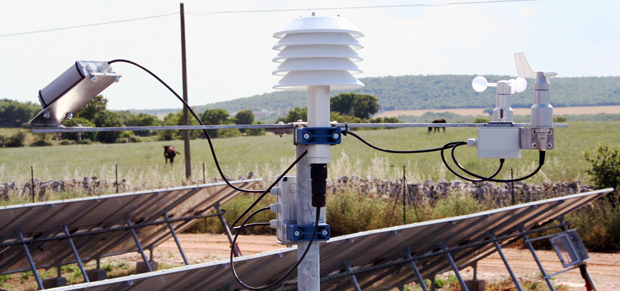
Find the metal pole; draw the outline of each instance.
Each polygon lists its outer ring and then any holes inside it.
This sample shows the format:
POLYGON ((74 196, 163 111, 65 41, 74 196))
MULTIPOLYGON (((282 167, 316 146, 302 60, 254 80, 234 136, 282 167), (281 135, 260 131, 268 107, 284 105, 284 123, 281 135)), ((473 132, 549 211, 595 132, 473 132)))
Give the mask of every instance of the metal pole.
POLYGON ((510 266, 499 244, 496 239, 495 235, 491 233, 490 237, 494 240, 494 244, 497 251, 504 263, 516 287, 519 291, 523 291, 523 290, 518 280, 510 266))
POLYGON ((456 265, 450 253, 446 253, 445 255, 449 262, 452 268, 455 273, 455 275, 460 284, 463 291, 469 291, 464 281, 461 276, 457 266, 456 265))
POLYGON ((189 265, 183 250, 181 246, 180 242, 178 239, 175 231, 174 228, 169 220, 169 218, 167 214, 167 212, 165 212, 164 215, 167 222, 167 224, 176 243, 181 255, 182 255, 183 260, 186 265, 189 265))
MULTIPOLYGON (((85 283, 89 283, 90 281, 80 258, 77 250, 73 241, 71 237, 68 238, 73 252, 78 265, 82 273, 83 278, 85 283)), ((67 236, 70 236, 67 225, 65 223, 64 227, 64 231, 67 236)))
POLYGON ((236 245, 233 245, 233 237, 229 227, 220 208, 219 202, 215 202, 214 207, 215 207, 217 212, 221 214, 218 216, 225 230, 227 236, 231 245, 231 248, 233 248, 233 252, 236 258, 237 257, 243 256, 239 250, 236 245))
MULTIPOLYGON (((24 250, 26 254, 29 263, 34 275, 40 290, 44 290, 44 288, 40 277, 35 266, 28 248, 27 244, 23 244, 24 250)), ((24 242, 24 238, 22 233, 21 230, 18 232, 21 242, 24 242)))
MULTIPOLYGON (((542 275, 551 291, 555 291, 555 289, 539 259, 527 235, 523 235, 524 241, 525 241, 528 248, 532 254, 540 270, 542 275)), ((523 232, 523 230, 520 231, 523 232)))
POLYGON ((406 202, 405 198, 406 190, 405 170, 406 166, 403 166, 403 225, 406 225, 406 202))
POLYGON ((115 165, 116 182, 116 193, 119 193, 118 175, 118 165, 115 165))
MULTIPOLYGON (((356 291, 362 291, 362 290, 357 279, 355 275, 351 275, 350 277, 351 281, 354 286, 356 291)), ((346 261, 343 263, 345 266, 347 271, 349 272, 353 272, 350 262, 346 261)))
MULTIPOLYGON (((130 228, 130 230, 132 234, 137 247, 146 265, 148 271, 152 273, 152 269, 150 263, 147 258, 141 245, 138 238, 134 228, 130 228)), ((129 218, 126 218, 126 222, 128 226, 132 226, 131 222, 130 222, 129 218)))
MULTIPOLYGON (((415 265, 415 261, 412 260, 411 262, 411 266, 415 274, 417 279, 420 286, 423 291, 428 291, 422 276, 418 269, 416 263, 415 265)), ((407 254, 408 259, 412 259, 411 252, 410 254, 410 249, 408 249, 407 254)))
MULTIPOLYGON (((312 198, 311 190, 310 167, 309 161, 307 155, 298 162, 296 166, 297 184, 298 188, 297 197, 297 223, 302 225, 315 223, 315 214, 316 209, 311 205, 312 198)), ((320 269, 319 246, 317 242, 308 247, 309 242, 305 242, 299 242, 297 250, 298 260, 302 255, 306 248, 310 247, 306 256, 302 262, 298 265, 298 290, 316 291, 320 290, 320 269)), ((298 157, 307 150, 307 146, 298 145, 296 148, 296 156, 298 157)))
MULTIPOLYGON (((188 104, 187 72, 186 57, 186 46, 185 27, 184 8, 184 4, 180 2, 180 15, 181 37, 182 65, 182 72, 183 94, 183 98, 188 104)), ((186 175, 186 179, 191 179, 191 166, 190 143, 190 130, 184 130, 183 133, 184 145, 185 167, 186 175)), ((188 109, 184 105, 183 110, 183 125, 189 125, 189 113, 188 109)))
POLYGON ((33 203, 35 203, 35 200, 34 181, 33 166, 31 166, 31 191, 32 195, 33 203))

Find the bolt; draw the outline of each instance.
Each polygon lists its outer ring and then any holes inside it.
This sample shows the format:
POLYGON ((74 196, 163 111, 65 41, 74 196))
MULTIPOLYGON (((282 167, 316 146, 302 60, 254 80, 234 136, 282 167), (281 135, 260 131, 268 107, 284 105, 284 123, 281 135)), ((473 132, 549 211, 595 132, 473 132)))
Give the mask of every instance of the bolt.
POLYGON ((118 83, 120 81, 120 77, 118 76, 116 76, 114 80, 114 82, 118 83))
POLYGON ((301 237, 302 234, 300 230, 296 230, 294 233, 294 236, 298 238, 301 237))
POLYGON ((324 237, 328 236, 329 233, 327 229, 323 229, 321 233, 324 237))
POLYGON ((97 76, 91 76, 91 78, 90 78, 92 82, 97 82, 97 76))
POLYGON ((336 140, 340 138, 340 134, 338 132, 334 132, 336 133, 333 133, 332 137, 335 141, 336 140))
POLYGON ((305 140, 309 140, 311 136, 310 135, 309 133, 305 133, 303 137, 304 137, 305 140))
POLYGON ((48 118, 50 117, 50 113, 47 111, 46 111, 43 116, 43 117, 47 119, 48 118))
POLYGON ((68 119, 72 119, 73 115, 71 112, 67 112, 69 113, 66 113, 66 118, 68 119))
POLYGON ((532 148, 537 148, 538 147, 537 143, 532 143, 532 148))
POLYGON ((551 149, 553 146, 553 144, 552 143, 548 143, 547 148, 551 149))

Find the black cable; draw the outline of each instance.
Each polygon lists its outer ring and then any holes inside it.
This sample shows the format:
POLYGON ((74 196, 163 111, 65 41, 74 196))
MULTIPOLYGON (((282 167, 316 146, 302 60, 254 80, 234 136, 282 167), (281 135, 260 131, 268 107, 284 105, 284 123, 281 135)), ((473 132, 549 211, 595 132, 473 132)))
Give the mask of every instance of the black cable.
MULTIPOLYGON (((201 125, 205 125, 202 121, 194 111, 184 99, 177 93, 166 83, 154 73, 142 66, 134 62, 128 60, 122 59, 116 59, 108 62, 110 64, 120 62, 131 64, 143 70, 148 73, 156 79, 178 98, 183 104, 199 123, 201 125)), ((247 189, 239 188, 231 184, 225 176, 221 168, 219 163, 210 137, 207 130, 203 129, 208 141, 213 158, 217 168, 220 175, 227 185, 236 190, 249 193, 262 193, 264 190, 259 190, 247 189)))
MULTIPOLYGON (((545 156, 546 151, 539 151, 539 165, 536 170, 526 176, 514 179, 502 180, 504 179, 492 179, 493 176, 489 177, 484 177, 470 172, 463 168, 458 162, 455 157, 454 152, 455 148, 463 145, 467 143, 461 142, 456 144, 452 145, 452 156, 453 160, 458 167, 467 173, 475 177, 485 181, 506 183, 515 182, 521 181, 529 178, 535 175, 541 168, 544 164, 545 156)), ((459 177, 467 180, 472 181, 472 180, 457 173, 449 166, 445 159, 443 153, 443 149, 441 152, 442 160, 447 168, 454 174, 459 177)))
POLYGON ((376 150, 377 150, 389 153, 400 154, 425 153, 439 151, 445 149, 445 146, 440 148, 436 148, 420 150, 403 151, 393 150, 386 149, 380 148, 368 142, 359 136, 351 132, 347 130, 341 132, 345 136, 349 134, 361 141, 368 146, 376 150))
POLYGON ((314 229, 309 243, 304 252, 295 265, 285 274, 277 280, 267 285, 260 287, 256 287, 250 286, 242 282, 235 270, 233 260, 234 251, 233 247, 234 247, 238 236, 247 221, 253 216, 264 209, 270 209, 266 207, 256 211, 246 218, 235 235, 232 243, 230 257, 231 270, 236 280, 243 286, 251 290, 261 290, 273 287, 281 282, 293 272, 299 265, 304 259, 306 255, 311 247, 315 237, 318 228, 320 217, 320 207, 315 208, 316 210, 316 217, 314 229))
POLYGON ((292 168, 294 166, 309 152, 306 150, 280 175, 278 177, 261 195, 252 205, 248 208, 234 221, 232 225, 236 225, 238 221, 250 211, 266 194, 270 192, 270 191, 292 168))
POLYGON ((450 147, 454 148, 454 147, 467 144, 466 142, 452 142, 445 145, 444 144, 444 149, 441 150, 441 157, 443 162, 446 166, 453 174, 462 179, 472 182, 481 182, 494 177, 500 172, 503 167, 504 161, 504 159, 500 159, 500 165, 499 167, 493 175, 479 179, 472 179, 461 175, 455 172, 447 163, 445 159, 444 152, 444 150, 450 148, 450 147))

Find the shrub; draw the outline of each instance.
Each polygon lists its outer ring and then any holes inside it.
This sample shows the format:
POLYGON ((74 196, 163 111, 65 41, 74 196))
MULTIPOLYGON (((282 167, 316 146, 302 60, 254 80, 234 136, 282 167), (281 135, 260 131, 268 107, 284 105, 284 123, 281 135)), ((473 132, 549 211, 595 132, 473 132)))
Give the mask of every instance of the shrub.
POLYGON ((66 140, 61 140, 59 144, 62 145, 74 145, 75 143, 76 142, 72 140, 68 140, 64 139, 66 140))
POLYGON ((92 144, 92 141, 89 139, 83 139, 75 142, 77 143, 75 144, 84 145, 88 145, 92 144))
POLYGON ((604 188, 612 188, 617 189, 612 196, 611 193, 608 197, 613 198, 618 196, 618 187, 620 187, 620 148, 611 148, 606 145, 600 145, 596 152, 596 156, 591 155, 588 151, 585 151, 584 156, 585 160, 590 163, 592 168, 586 172, 591 176, 591 180, 599 187, 604 188))
POLYGON ((6 144, 6 147, 23 147, 25 142, 26 137, 26 133, 22 130, 19 131, 19 132, 8 138, 8 140, 6 144))
MULTIPOLYGON (((75 127, 80 125, 84 127, 95 127, 95 124, 84 118, 74 117, 74 118, 67 120, 63 122, 63 126, 68 127, 75 127)), ((82 140, 88 139, 89 140, 97 140, 97 132, 85 132, 80 135, 82 140)), ((62 133, 62 138, 77 141, 78 139, 78 133, 70 132, 72 133, 62 133)))
POLYGON ((567 117, 561 116, 554 116, 553 119, 554 122, 565 122, 567 121, 567 117))
POLYGON ((0 135, 0 148, 2 148, 6 147, 8 143, 8 139, 9 139, 8 137, 4 135, 0 135))
MULTIPOLYGON (((257 128, 255 129, 248 129, 246 130, 246 134, 249 136, 259 136, 264 135, 266 134, 264 129, 257 128)), ((258 121, 260 122, 256 122, 253 124, 263 124, 265 123, 258 121)))
POLYGON ((491 120, 488 118, 480 117, 476 117, 473 122, 474 123, 487 123, 491 120))
POLYGON ((239 129, 221 129, 217 131, 218 138, 219 137, 224 138, 237 137, 241 136, 241 131, 240 133, 239 129))
POLYGON ((48 140, 48 138, 47 134, 36 134, 35 140, 36 141, 32 143, 31 146, 53 146, 52 142, 48 140))

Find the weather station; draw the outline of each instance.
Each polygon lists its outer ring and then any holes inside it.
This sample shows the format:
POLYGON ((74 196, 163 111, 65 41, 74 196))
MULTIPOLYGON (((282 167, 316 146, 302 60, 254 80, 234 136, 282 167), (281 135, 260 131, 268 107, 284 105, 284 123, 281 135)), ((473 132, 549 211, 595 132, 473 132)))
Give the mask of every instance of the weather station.
MULTIPOLYGON (((510 208, 432 222, 408 225, 336 238, 332 237, 326 214, 327 171, 331 158, 331 147, 340 145, 344 137, 354 137, 375 150, 396 154, 439 153, 442 161, 448 170, 464 180, 512 183, 527 179, 538 173, 544 164, 546 152, 556 148, 554 128, 568 125, 553 123, 549 78, 558 75, 554 72, 532 71, 523 53, 515 54, 518 78, 490 83, 483 77, 476 77, 472 82, 473 89, 479 93, 490 87, 496 87, 496 106, 493 112, 493 120, 486 123, 394 123, 348 124, 330 120, 330 98, 332 90, 355 90, 365 87, 353 74, 363 73, 356 63, 363 60, 357 51, 364 47, 358 40, 365 34, 349 20, 339 16, 312 16, 294 18, 281 30, 272 35, 279 41, 272 47, 278 54, 271 60, 279 65, 271 73, 280 78, 272 88, 280 90, 307 91, 308 121, 285 124, 227 125, 205 125, 182 97, 155 74, 139 64, 123 59, 108 61, 78 61, 38 93, 43 108, 30 123, 34 133, 66 132, 203 129, 219 173, 226 185, 237 191, 261 194, 256 200, 232 225, 239 225, 231 241, 230 261, 201 265, 213 275, 213 282, 194 273, 195 283, 207 290, 267 289, 280 290, 334 290, 341 287, 348 290, 377 289, 402 286, 405 282, 419 282, 423 290, 427 290, 423 279, 432 279, 440 271, 454 271, 463 290, 469 290, 464 280, 459 274, 459 269, 476 263, 481 258, 472 253, 490 254, 495 251, 501 253, 499 241, 523 237, 550 288, 555 290, 548 275, 538 259, 527 235, 537 231, 562 227, 562 233, 550 237, 558 253, 571 254, 565 268, 582 268, 588 258, 576 233, 569 231, 565 222, 553 227, 541 224, 573 209, 555 201, 520 205, 510 208), (111 66, 117 62, 137 66, 155 78, 180 100, 201 125, 194 126, 118 127, 106 128, 64 127, 61 122, 72 117, 73 113, 121 77, 111 66), (277 130, 292 129, 296 160, 266 189, 256 190, 239 187, 228 181, 219 164, 207 129, 258 128, 277 130), (429 149, 401 150, 384 149, 370 143, 350 129, 364 127, 400 128, 405 127, 463 127, 478 128, 477 138, 452 142, 429 149), (235 247, 237 238, 250 219, 259 211, 273 211, 277 217, 268 223, 275 230, 278 243, 291 246, 278 253, 275 259, 271 254, 243 257, 235 247), (470 172, 457 161, 455 150, 464 145, 477 148, 478 159, 499 159, 499 167, 493 175, 485 176, 470 172), (520 159, 523 150, 537 150, 539 154, 538 167, 528 175, 512 179, 497 179, 506 159, 520 159), (513 94, 525 92, 527 86, 526 78, 533 78, 534 97, 531 124, 514 122, 511 100, 513 94), (274 195, 277 201, 266 209, 250 212, 266 194, 274 195), (452 161, 464 174, 458 173, 447 160, 444 152, 451 152, 452 161), (395 266, 411 268, 412 273, 394 271, 395 266), (288 173, 294 166, 296 175, 288 173), (426 249, 414 250, 420 244, 426 249), (269 273, 269 266, 278 270, 269 273), (500 226, 492 222, 505 221, 500 226), (447 230, 439 234, 435 229, 447 230), (254 276, 258 272, 265 276, 254 276)), ((612 190, 607 189, 595 193, 567 198, 565 205, 582 205, 612 190)), ((188 266, 184 271, 172 271, 134 277, 131 282, 152 282, 159 276, 199 270, 188 266)), ((517 288, 523 290, 505 258, 505 264, 517 288)), ((108 283, 127 283, 126 279, 118 278, 108 283)))

